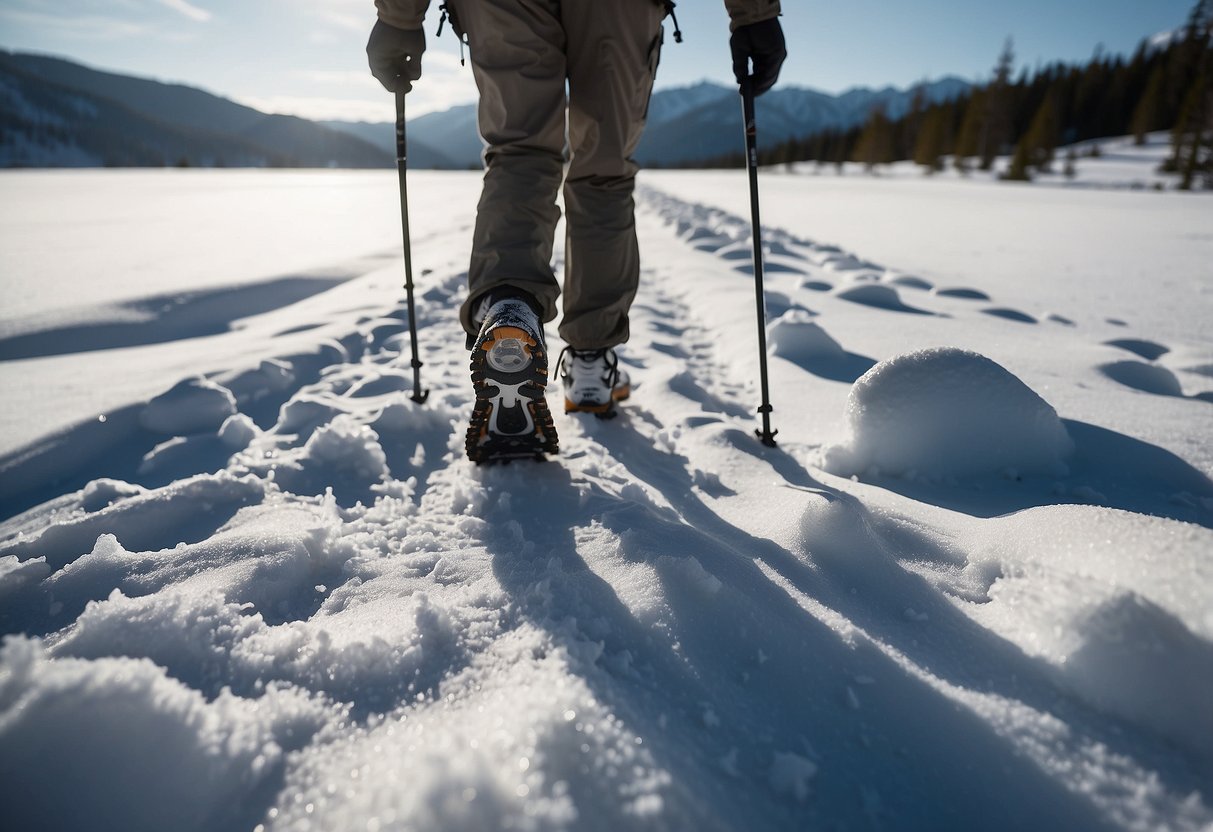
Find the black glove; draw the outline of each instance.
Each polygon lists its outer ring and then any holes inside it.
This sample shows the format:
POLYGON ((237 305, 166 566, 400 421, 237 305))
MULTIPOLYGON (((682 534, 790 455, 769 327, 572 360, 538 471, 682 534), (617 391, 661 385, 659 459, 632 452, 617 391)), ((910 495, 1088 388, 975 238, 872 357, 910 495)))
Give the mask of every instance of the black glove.
POLYGON ((754 95, 760 95, 769 90, 777 81, 781 67, 787 55, 784 36, 778 17, 739 27, 731 34, 730 43, 733 60, 733 70, 738 84, 743 84, 750 73, 749 63, 753 62, 752 82, 754 95))
POLYGON ((412 91, 412 82, 421 78, 421 58, 425 48, 425 35, 422 29, 410 30, 401 29, 378 20, 373 28, 366 47, 371 73, 389 91, 412 91))

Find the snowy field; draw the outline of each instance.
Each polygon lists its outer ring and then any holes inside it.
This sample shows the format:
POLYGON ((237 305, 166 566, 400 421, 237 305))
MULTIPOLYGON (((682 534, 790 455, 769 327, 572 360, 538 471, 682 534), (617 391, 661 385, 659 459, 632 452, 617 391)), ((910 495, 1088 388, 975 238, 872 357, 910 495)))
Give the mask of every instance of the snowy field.
POLYGON ((753 438, 758 398, 745 174, 644 173, 638 199, 644 274, 624 359, 636 392, 615 421, 556 415, 562 454, 553 462, 477 468, 462 457, 463 425, 472 403, 457 320, 479 175, 425 172, 410 177, 426 404, 411 402, 394 173, 207 171, 0 174, 0 386, 0 633, 0 826, 24 830, 1209 829, 1213 816, 1213 280, 1213 198, 1128 187, 1151 179, 1150 162, 1107 156, 1080 164, 1079 183, 1018 186, 892 171, 879 178, 774 169, 762 177, 775 450, 753 438))

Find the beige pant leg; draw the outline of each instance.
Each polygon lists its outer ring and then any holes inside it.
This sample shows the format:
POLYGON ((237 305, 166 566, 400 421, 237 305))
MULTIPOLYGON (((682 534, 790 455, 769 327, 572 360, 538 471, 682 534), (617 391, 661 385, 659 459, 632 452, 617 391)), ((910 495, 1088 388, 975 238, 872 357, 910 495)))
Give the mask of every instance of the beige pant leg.
POLYGON ((629 336, 628 312, 638 287, 640 266, 634 217, 633 188, 638 165, 631 159, 640 139, 660 53, 664 8, 653 0, 563 0, 563 21, 568 40, 569 111, 568 128, 572 157, 564 190, 567 229, 563 313, 560 336, 575 349, 592 349, 622 344, 629 336))
POLYGON ((459 0, 456 10, 468 36, 473 73, 480 93, 478 116, 481 134, 488 145, 485 155, 486 171, 473 237, 473 248, 468 277, 469 295, 461 310, 461 321, 469 334, 477 330, 471 319, 480 295, 500 285, 527 290, 540 303, 545 322, 555 318, 560 289, 551 268, 554 233, 560 216, 556 201, 562 179, 565 124, 566 39, 560 18, 560 0, 459 0))
POLYGON ((529 291, 540 304, 545 322, 554 319, 560 288, 550 267, 558 209, 555 202, 563 172, 567 80, 568 138, 572 156, 564 191, 567 220, 563 338, 575 348, 589 349, 620 344, 628 338, 628 311, 638 286, 639 264, 632 195, 637 167, 631 157, 640 139, 660 50, 663 7, 653 0, 460 0, 457 11, 468 36, 474 76, 480 92, 479 125, 486 143, 486 173, 474 231, 468 297, 460 313, 466 331, 476 332, 471 318, 481 294, 504 285, 529 291))

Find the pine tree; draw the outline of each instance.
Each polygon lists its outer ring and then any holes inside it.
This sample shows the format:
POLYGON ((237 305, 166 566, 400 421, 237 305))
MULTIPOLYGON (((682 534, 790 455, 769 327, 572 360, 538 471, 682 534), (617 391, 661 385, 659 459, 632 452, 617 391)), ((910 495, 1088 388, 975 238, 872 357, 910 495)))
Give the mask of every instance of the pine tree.
POLYGON ((1136 146, 1145 145, 1147 133, 1160 128, 1162 102, 1165 77, 1164 67, 1160 64, 1152 72, 1147 86, 1134 111, 1131 124, 1136 146))
POLYGON ((922 118, 917 140, 914 148, 913 159, 915 163, 926 168, 929 174, 941 171, 943 167, 942 157, 945 151, 947 140, 946 133, 950 126, 950 113, 944 106, 936 106, 927 111, 922 118))
POLYGON ((982 170, 990 170, 996 158, 1007 140, 1010 127, 1010 112, 1011 106, 1010 81, 1014 65, 1013 40, 1008 36, 997 63, 993 80, 987 91, 986 106, 979 143, 982 170))
POLYGON ((1008 169, 1000 178, 1013 181, 1030 181, 1031 150, 1024 137, 1017 145, 1008 169))
POLYGON ((978 89, 972 93, 964 110, 964 114, 955 146, 953 164, 958 171, 967 174, 970 169, 969 158, 978 155, 981 141, 983 118, 986 107, 986 90, 978 89))
POLYGON ((893 125, 893 153, 894 159, 912 158, 926 118, 927 104, 923 86, 919 85, 914 91, 911 101, 910 108, 906 115, 893 125))
POLYGON ((1058 111, 1057 92, 1050 91, 1038 109, 1025 136, 1021 140, 1020 145, 1027 148, 1028 163, 1042 173, 1050 171, 1060 133, 1058 111))
POLYGON ((1191 13, 1180 52, 1183 60, 1187 61, 1190 81, 1172 133, 1173 156, 1163 168, 1177 172, 1181 175, 1180 189, 1189 190, 1199 176, 1204 183, 1213 183, 1213 79, 1213 55, 1210 51, 1210 41, 1213 36, 1213 0, 1199 0, 1191 13))
POLYGON ((1174 150, 1166 162, 1166 170, 1185 173, 1192 184, 1204 177, 1212 151, 1213 75, 1209 47, 1213 0, 1198 0, 1186 27, 1161 49, 1142 42, 1130 60, 1104 56, 1101 49, 1083 66, 1050 65, 1024 70, 1015 78, 1012 42, 1008 39, 989 82, 944 105, 927 105, 921 90, 917 91, 905 116, 891 120, 886 112, 873 112, 861 127, 821 131, 763 152, 765 164, 809 160, 838 164, 854 159, 873 170, 876 166, 908 158, 934 171, 949 153, 956 168, 967 174, 975 156, 985 170, 1011 147, 1017 157, 1004 177, 1025 178, 1035 169, 1048 170, 1057 145, 1085 141, 1092 157, 1101 153, 1096 139, 1133 133, 1140 143, 1151 130, 1173 129, 1174 150))
POLYGON ((1199 73, 1185 98, 1181 114, 1173 133, 1173 169, 1180 174, 1181 180, 1178 187, 1182 190, 1190 190, 1198 176, 1205 182, 1213 175, 1213 96, 1213 92, 1205 73, 1199 73))
POLYGON ((868 171, 872 172, 877 165, 892 163, 895 159, 893 140, 893 128, 883 106, 876 106, 872 111, 852 154, 852 159, 863 164, 868 171))

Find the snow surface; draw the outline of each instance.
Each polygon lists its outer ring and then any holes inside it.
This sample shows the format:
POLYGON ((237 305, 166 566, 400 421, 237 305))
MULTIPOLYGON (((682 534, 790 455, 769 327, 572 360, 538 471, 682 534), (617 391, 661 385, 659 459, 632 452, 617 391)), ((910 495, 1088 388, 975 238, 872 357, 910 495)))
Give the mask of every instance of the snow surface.
POLYGON ((396 243, 395 175, 98 172, 13 175, 0 235, 17 240, 51 204, 86 185, 91 208, 72 216, 87 230, 113 219, 113 234, 85 233, 71 246, 6 249, 4 280, 39 316, 0 333, 7 441, 0 471, 0 797, 6 823, 21 829, 1134 829, 1207 829, 1213 822, 1213 450, 1210 201, 1180 194, 887 177, 835 179, 770 171, 763 175, 774 450, 753 438, 758 397, 745 179, 740 173, 644 174, 638 219, 645 267, 624 362, 635 394, 615 421, 556 415, 563 453, 555 462, 476 468, 462 457, 462 425, 472 403, 457 319, 479 177, 432 173, 415 180, 414 242, 426 404, 414 403, 396 243), (209 233, 158 222, 139 234, 128 218, 153 216, 170 191, 209 233), (313 210, 344 188, 342 230, 319 235, 313 210), (251 235, 243 201, 218 198, 229 187, 277 217, 251 235), (298 226, 314 231, 289 264, 273 252, 298 226), (295 292, 276 278, 298 269, 331 282, 295 292), (156 284, 123 282, 124 263, 154 265, 156 284), (115 279, 73 292, 85 262, 115 279), (1089 235, 1051 233, 1083 221, 1089 235))
POLYGON ((826 449, 823 468, 842 476, 878 471, 905 477, 950 478, 1004 472, 1016 477, 1020 472, 1063 475, 1074 445, 1053 408, 1002 367, 975 352, 951 348, 938 348, 897 356, 879 363, 853 383, 848 402, 850 435, 845 443, 826 449))

